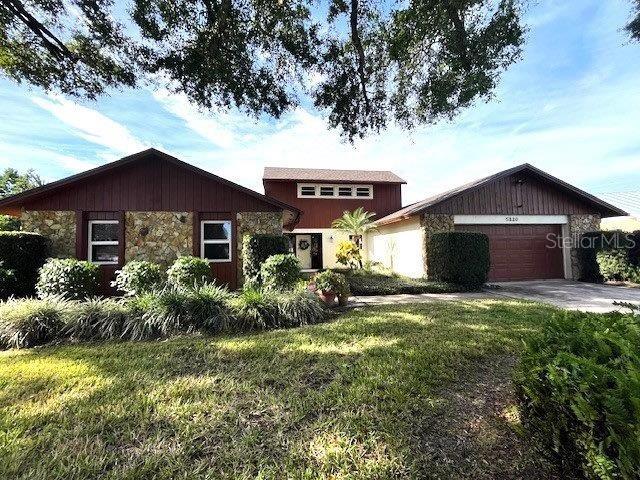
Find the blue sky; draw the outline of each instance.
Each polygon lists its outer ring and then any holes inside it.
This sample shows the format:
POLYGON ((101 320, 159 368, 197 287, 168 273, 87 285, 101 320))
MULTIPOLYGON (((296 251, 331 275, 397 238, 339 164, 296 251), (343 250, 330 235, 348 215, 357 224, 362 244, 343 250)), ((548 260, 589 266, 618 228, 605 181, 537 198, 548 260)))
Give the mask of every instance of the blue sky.
POLYGON ((631 0, 583 0, 567 1, 539 0, 529 7, 525 17, 529 31, 522 60, 505 74, 493 100, 475 105, 453 121, 408 132, 393 128, 352 145, 342 142, 337 131, 329 130, 318 112, 303 106, 276 121, 265 119, 258 121, 235 112, 202 113, 189 104, 185 98, 162 89, 124 90, 93 102, 64 99, 0 79, 0 167, 33 168, 47 181, 55 180, 153 146, 238 183, 262 191, 261 176, 264 165, 392 170, 409 181, 403 192, 404 204, 526 161, 593 193, 637 190, 640 182, 640 44, 630 43, 622 29, 630 14, 631 0))

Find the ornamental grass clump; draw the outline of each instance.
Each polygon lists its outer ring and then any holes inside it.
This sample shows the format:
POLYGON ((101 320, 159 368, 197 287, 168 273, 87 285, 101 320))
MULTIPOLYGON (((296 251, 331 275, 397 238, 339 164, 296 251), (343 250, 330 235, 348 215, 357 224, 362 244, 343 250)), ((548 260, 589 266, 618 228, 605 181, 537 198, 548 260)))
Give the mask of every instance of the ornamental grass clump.
POLYGON ((280 316, 275 294, 257 289, 247 288, 232 298, 229 303, 234 319, 233 329, 239 331, 245 331, 260 330, 270 328, 275 328, 280 326, 280 316))
POLYGON ((94 297, 83 301, 67 302, 68 308, 65 317, 65 324, 62 335, 71 339, 86 340, 111 340, 121 338, 124 326, 126 322, 128 313, 127 303, 124 299, 94 297))
POLYGON ((50 297, 43 300, 30 298, 26 299, 16 299, 12 298, 0 304, 0 348, 27 348, 44 344, 59 337, 62 333, 64 327, 65 317, 69 306, 68 302, 59 297, 50 297))
POLYGON ((296 327, 309 324, 320 323, 326 319, 327 315, 327 311, 317 296, 307 291, 296 291, 296 292, 285 294, 278 296, 277 301, 280 327, 296 327))

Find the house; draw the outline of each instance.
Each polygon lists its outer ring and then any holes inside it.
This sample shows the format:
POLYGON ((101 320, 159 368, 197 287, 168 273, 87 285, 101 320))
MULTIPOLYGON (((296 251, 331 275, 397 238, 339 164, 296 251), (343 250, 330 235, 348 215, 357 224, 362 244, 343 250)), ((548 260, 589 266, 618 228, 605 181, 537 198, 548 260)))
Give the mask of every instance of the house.
POLYGON ((601 218, 628 215, 624 211, 602 200, 528 164, 523 164, 404 207, 377 220, 377 231, 370 235, 367 243, 369 259, 383 263, 399 273, 416 277, 427 275, 426 248, 430 234, 443 231, 466 231, 481 232, 489 235, 491 264, 489 279, 495 281, 562 278, 580 279, 576 245, 581 233, 600 229, 601 218))
POLYGON ((620 192, 600 193, 600 197, 614 205, 619 206, 629 212, 629 216, 621 217, 615 217, 603 219, 602 226, 603 230, 621 230, 630 232, 640 230, 640 191, 624 191, 620 192))
POLYGON ((390 171, 345 170, 265 167, 263 177, 264 192, 267 196, 298 208, 302 213, 301 219, 293 229, 286 231, 291 240, 292 248, 305 270, 313 270, 337 266, 335 254, 337 246, 341 241, 349 240, 348 234, 331 227, 333 221, 342 216, 344 211, 352 211, 359 207, 369 212, 375 213, 377 218, 381 218, 401 209, 402 205, 401 186, 407 182, 390 171))
POLYGON ((300 209, 241 186, 181 161, 174 157, 154 149, 149 149, 94 169, 0 200, 0 213, 21 216, 23 229, 40 233, 52 239, 54 256, 86 259, 100 265, 104 287, 108 286, 116 270, 129 260, 148 260, 167 265, 180 255, 195 255, 209 260, 215 278, 234 289, 242 282, 241 241, 243 234, 260 233, 280 234, 284 228, 292 229, 300 219, 300 209))

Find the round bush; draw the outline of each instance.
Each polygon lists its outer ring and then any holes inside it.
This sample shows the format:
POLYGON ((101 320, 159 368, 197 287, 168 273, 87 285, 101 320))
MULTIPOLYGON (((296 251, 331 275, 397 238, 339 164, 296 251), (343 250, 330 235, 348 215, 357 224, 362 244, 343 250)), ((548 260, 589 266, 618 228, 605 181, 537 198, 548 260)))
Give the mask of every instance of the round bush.
POLYGON ((340 296, 350 295, 349 284, 345 275, 329 270, 324 271, 316 274, 313 279, 317 289, 323 292, 330 292, 340 296))
POLYGON ((261 275, 264 288, 271 290, 285 290, 292 289, 294 285, 299 279, 301 275, 301 267, 299 261, 295 255, 291 254, 279 254, 268 257, 261 267, 261 275))
POLYGON ((39 298, 43 298, 51 296, 58 296, 70 300, 79 300, 91 297, 98 293, 100 278, 98 265, 92 263, 87 261, 82 261, 74 259, 50 259, 41 268, 39 274, 39 278, 36 288, 37 294, 39 298))
POLYGON ((116 276, 112 286, 130 296, 143 294, 162 288, 164 281, 164 274, 160 265, 146 261, 132 261, 124 265, 124 267, 116 272, 116 276))
POLYGON ((167 274, 168 278, 168 282, 171 286, 183 288, 195 288, 203 285, 212 280, 212 275, 209 263, 205 260, 197 257, 189 256, 184 256, 178 258, 168 270, 167 274))

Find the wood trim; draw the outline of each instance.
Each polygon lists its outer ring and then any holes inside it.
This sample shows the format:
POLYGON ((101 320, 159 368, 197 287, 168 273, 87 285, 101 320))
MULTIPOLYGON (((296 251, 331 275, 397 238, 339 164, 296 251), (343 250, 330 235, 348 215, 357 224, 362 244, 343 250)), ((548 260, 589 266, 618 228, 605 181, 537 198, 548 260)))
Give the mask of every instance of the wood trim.
POLYGON ((193 256, 198 257, 200 256, 200 239, 201 217, 201 212, 193 212, 192 217, 193 225, 192 248, 192 252, 193 256))
POLYGON ((118 218, 119 225, 118 236, 119 245, 118 254, 118 266, 121 267, 126 263, 125 254, 126 248, 125 244, 126 234, 126 227, 125 220, 126 218, 125 211, 118 211, 118 218))
POLYGON ((80 210, 76 210, 75 213, 75 255, 77 259, 82 260, 86 260, 87 257, 85 251, 86 253, 85 240, 87 235, 85 225, 85 215, 84 211, 80 210))

